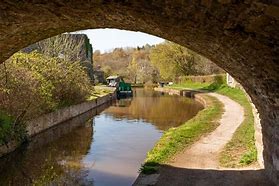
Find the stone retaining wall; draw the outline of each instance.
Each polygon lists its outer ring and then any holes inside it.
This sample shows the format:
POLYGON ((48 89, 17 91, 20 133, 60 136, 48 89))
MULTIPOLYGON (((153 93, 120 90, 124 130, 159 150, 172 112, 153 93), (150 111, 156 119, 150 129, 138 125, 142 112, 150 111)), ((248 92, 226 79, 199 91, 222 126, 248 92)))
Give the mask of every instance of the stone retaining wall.
POLYGON ((116 96, 113 94, 108 94, 108 95, 98 98, 94 100, 82 103, 77 105, 73 105, 53 112, 46 114, 27 122, 27 132, 28 136, 33 136, 60 123, 64 121, 68 120, 83 113, 103 104, 113 99, 116 96))
POLYGON ((257 109, 253 103, 252 102, 249 96, 247 95, 249 97, 250 103, 252 106, 252 110, 254 118, 254 122, 255 134, 254 133, 255 139, 255 144, 257 151, 257 160, 261 168, 262 168, 266 167, 264 166, 263 151, 262 127, 260 118, 259 113, 257 109))
MULTIPOLYGON (((111 93, 109 94, 98 98, 94 100, 75 105, 70 106, 41 116, 32 120, 28 121, 26 125, 27 125, 26 129, 28 137, 31 137, 57 125, 63 122, 73 118, 88 111, 104 104, 116 98, 116 94, 115 93, 111 93)), ((16 148, 20 146, 20 142, 12 141, 5 145, 0 146, 0 157, 15 150, 16 148)))
POLYGON ((200 96, 196 93, 201 93, 200 91, 190 90, 179 90, 168 88, 157 87, 153 89, 156 91, 167 93, 170 95, 177 95, 184 96, 190 98, 192 98, 199 102, 205 107, 207 106, 206 101, 201 97, 203 96, 200 96))

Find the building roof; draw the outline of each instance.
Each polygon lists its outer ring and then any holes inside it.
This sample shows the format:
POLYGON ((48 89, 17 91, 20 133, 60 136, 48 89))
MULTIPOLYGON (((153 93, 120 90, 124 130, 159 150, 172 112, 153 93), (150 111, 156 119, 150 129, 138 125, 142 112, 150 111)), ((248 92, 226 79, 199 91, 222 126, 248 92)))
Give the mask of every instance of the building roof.
POLYGON ((106 78, 107 80, 112 79, 116 79, 121 77, 119 76, 110 76, 106 78))

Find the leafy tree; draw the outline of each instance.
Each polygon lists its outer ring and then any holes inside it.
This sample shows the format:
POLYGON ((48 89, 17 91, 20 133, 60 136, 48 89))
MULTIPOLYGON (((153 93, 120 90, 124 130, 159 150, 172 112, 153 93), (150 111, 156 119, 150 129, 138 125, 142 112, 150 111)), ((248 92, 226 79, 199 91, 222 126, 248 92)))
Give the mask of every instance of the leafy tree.
POLYGON ((124 77, 126 81, 131 82, 135 82, 135 75, 136 77, 136 83, 144 83, 149 81, 154 83, 158 82, 161 78, 168 80, 176 80, 176 78, 180 76, 191 75, 205 75, 215 73, 219 73, 223 71, 209 60, 197 54, 196 53, 181 46, 167 41, 167 42, 154 46, 146 45, 142 47, 130 48, 116 48, 110 52, 102 53, 101 55, 100 51, 95 51, 93 56, 95 68, 96 67, 100 66, 103 71, 105 71, 106 76, 119 74, 124 77))
POLYGON ((112 68, 109 66, 107 65, 103 67, 100 69, 104 71, 105 78, 106 77, 107 77, 113 74, 112 68))
POLYGON ((133 58, 130 64, 129 63, 127 70, 128 68, 128 71, 130 79, 132 79, 134 84, 138 83, 137 82, 138 68, 139 68, 137 63, 135 59, 136 58, 133 58))
POLYGON ((200 58, 198 55, 191 51, 187 49, 186 48, 174 43, 166 41, 164 43, 156 45, 151 51, 150 57, 151 59, 152 64, 154 64, 159 70, 162 77, 162 78, 172 80, 179 76, 184 75, 192 75, 197 73, 196 66, 200 58))

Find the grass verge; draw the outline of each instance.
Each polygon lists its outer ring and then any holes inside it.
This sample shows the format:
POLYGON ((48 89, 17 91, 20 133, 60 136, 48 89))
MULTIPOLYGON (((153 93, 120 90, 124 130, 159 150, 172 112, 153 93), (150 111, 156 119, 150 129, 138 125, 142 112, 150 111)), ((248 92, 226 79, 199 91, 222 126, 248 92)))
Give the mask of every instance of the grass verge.
POLYGON ((147 157, 144 164, 141 168, 140 171, 145 174, 150 174, 155 172, 159 169, 159 164, 165 163, 172 158, 175 154, 179 152, 191 144, 196 141, 203 135, 212 131, 219 125, 218 120, 220 119, 223 112, 223 107, 222 103, 215 98, 210 96, 203 96, 207 103, 207 107, 201 111, 193 118, 180 126, 176 128, 171 128, 165 132, 157 143, 152 150, 148 152, 147 157))
POLYGON ((225 86, 220 88, 216 92, 227 96, 233 100, 239 103, 244 109, 244 120, 238 128, 234 134, 231 140, 226 145, 220 155, 220 162, 221 166, 228 167, 241 167, 249 165, 257 161, 257 150, 256 150, 254 134, 255 133, 254 126, 254 118, 251 105, 246 95, 242 90, 225 86))
POLYGON ((257 160, 257 150, 256 150, 254 134, 255 133, 254 126, 254 118, 251 105, 244 91, 240 89, 236 88, 232 88, 222 84, 213 83, 209 85, 208 84, 187 82, 187 83, 180 85, 174 85, 170 88, 179 89, 196 89, 212 91, 226 96, 230 98, 240 104, 244 109, 244 120, 238 128, 234 134, 232 138, 226 145, 220 155, 219 161, 221 166, 233 168, 238 167, 243 167, 255 163, 257 160))

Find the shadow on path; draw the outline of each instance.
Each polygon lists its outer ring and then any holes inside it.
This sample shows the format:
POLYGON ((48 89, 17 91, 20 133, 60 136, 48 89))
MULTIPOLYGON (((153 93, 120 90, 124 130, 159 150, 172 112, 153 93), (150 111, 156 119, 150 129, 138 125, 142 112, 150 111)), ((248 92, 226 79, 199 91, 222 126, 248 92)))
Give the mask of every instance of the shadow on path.
POLYGON ((263 169, 259 170, 223 170, 201 169, 193 169, 173 167, 168 165, 163 165, 160 169, 160 175, 155 185, 162 186, 221 186, 274 186, 266 177, 263 169))

